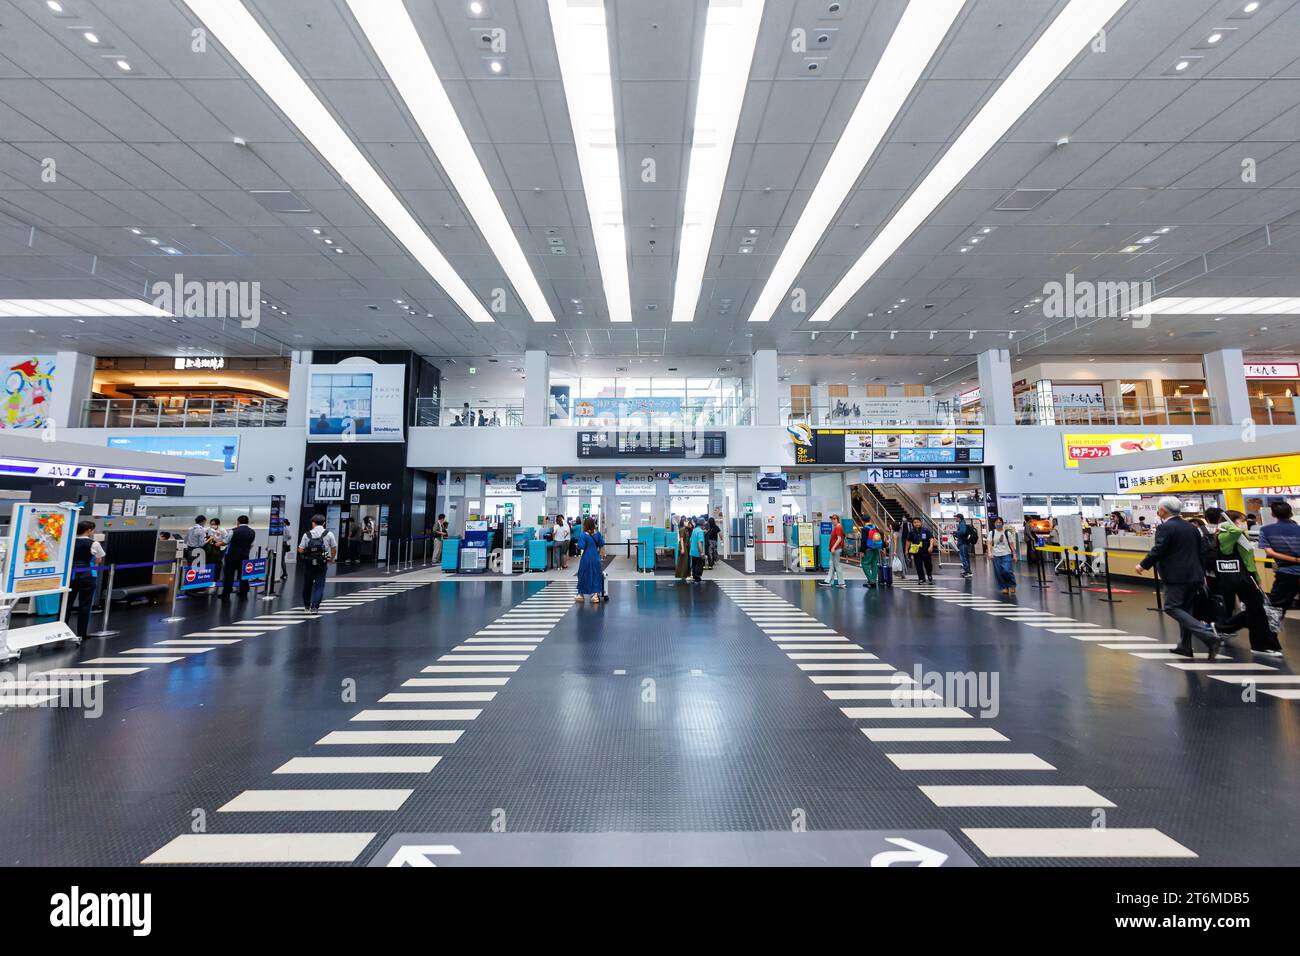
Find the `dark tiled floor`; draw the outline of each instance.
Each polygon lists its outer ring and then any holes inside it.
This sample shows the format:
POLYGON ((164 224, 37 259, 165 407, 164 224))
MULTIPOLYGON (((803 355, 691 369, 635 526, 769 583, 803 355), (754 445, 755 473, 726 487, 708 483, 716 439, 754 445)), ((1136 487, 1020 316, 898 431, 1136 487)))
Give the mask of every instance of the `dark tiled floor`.
MULTIPOLYGON (((875 744, 712 581, 698 586, 652 578, 611 582, 611 602, 573 607, 490 703, 448 706, 483 707, 477 720, 445 724, 357 724, 349 718, 399 686, 545 583, 462 580, 433 584, 104 684, 104 716, 91 720, 72 709, 6 709, 0 717, 4 803, 0 862, 34 864, 134 864, 204 820, 208 833, 363 831, 377 835, 354 862, 366 863, 390 833, 488 831, 495 823, 513 831, 698 830, 788 830, 797 814, 816 830, 941 829, 953 835, 978 864, 994 864, 960 833, 962 827, 1088 827, 1090 808, 936 808, 918 784, 1067 784, 1091 787, 1118 805, 1107 813, 1108 827, 1153 827, 1197 853, 1201 864, 1293 864, 1300 854, 1294 806, 1300 780, 1300 702, 1266 699, 1244 704, 1239 688, 906 591, 825 590, 808 581, 758 581, 903 671, 981 671, 998 674, 1001 712, 990 723, 1011 740, 986 750, 1034 753, 1058 768, 1054 771, 902 771, 885 753, 973 751, 967 744, 875 744), (314 746, 330 730, 434 727, 466 731, 456 744, 352 746, 346 755, 442 755, 443 761, 428 774, 274 775, 275 769, 294 756, 338 756, 346 748, 314 746), (399 810, 388 812, 217 813, 215 809, 248 789, 413 788, 399 810)), ((180 625, 161 624, 161 612, 131 612, 116 619, 124 635, 77 651, 28 655, 28 670, 71 664, 293 605, 194 605, 180 625)), ((1142 593, 1115 605, 1022 587, 1018 603, 1161 640, 1172 636, 1142 593)), ((986 573, 965 584, 948 570, 939 584, 990 596, 986 573)), ((376 584, 344 582, 331 595, 367 590, 376 584)), ((1284 642, 1293 661, 1300 649, 1290 635, 1284 642)))

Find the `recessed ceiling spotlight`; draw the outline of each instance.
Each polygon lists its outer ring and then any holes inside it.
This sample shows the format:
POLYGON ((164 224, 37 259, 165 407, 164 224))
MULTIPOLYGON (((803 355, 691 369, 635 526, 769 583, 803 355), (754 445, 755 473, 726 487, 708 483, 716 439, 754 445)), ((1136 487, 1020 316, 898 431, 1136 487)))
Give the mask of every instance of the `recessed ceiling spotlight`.
POLYGON ((1163 235, 1167 234, 1171 231, 1172 227, 1165 226, 1167 227, 1162 227, 1154 231, 1158 234, 1163 235))
POLYGON ((1212 33, 1207 37, 1205 42, 1210 45, 1214 45, 1220 42, 1223 38, 1223 32, 1217 31, 1212 33))
POLYGON ((343 254, 344 250, 343 249, 339 247, 335 247, 334 252, 338 254, 343 254))
POLYGON ((92 45, 96 45, 100 42, 98 37, 93 31, 85 31, 82 35, 87 42, 92 45))
POLYGON ((970 247, 968 246, 963 246, 965 247, 961 247, 959 251, 962 253, 966 253, 970 251, 970 247))
POLYGON ((1130 245, 1121 249, 1121 252, 1126 253, 1135 253, 1140 251, 1141 247, 1137 245, 1130 245))
POLYGON ((142 233, 140 229, 134 227, 130 228, 130 232, 135 235, 141 235, 142 233))
POLYGON ((1157 241, 1159 237, 1156 235, 1148 235, 1142 237, 1137 241, 1139 245, 1145 245, 1157 241))
POLYGON ((1257 0, 1253 0, 1249 2, 1243 7, 1241 12, 1246 15, 1251 15, 1258 11, 1261 5, 1261 3, 1257 0))
POLYGON ((152 237, 148 237, 147 240, 150 243, 154 245, 160 245, 160 240, 152 237))
POLYGON ((986 235, 992 232, 994 227, 984 227, 981 229, 981 233, 986 235))
POLYGON ((489 61, 489 68, 491 72, 498 74, 502 72, 503 68, 502 61, 493 59, 489 61))
POLYGON ((1183 59, 1177 62, 1174 66, 1175 71, 1180 72, 1184 72, 1189 68, 1191 64, 1190 60, 1183 59))
POLYGON ((56 0, 46 0, 46 5, 53 13, 62 13, 64 9, 61 3, 56 0))
POLYGON ((480 16, 483 14, 484 10, 483 4, 477 0, 473 0, 469 3, 468 7, 470 14, 474 16, 480 16))
POLYGON ((314 228, 311 230, 314 235, 320 235, 322 231, 318 228, 314 228))
POLYGON ((333 244, 333 240, 329 238, 324 238, 323 241, 326 245, 331 245, 333 244))
POLYGON ((748 231, 749 235, 756 235, 758 230, 755 228, 749 228, 748 231))
POLYGON ((968 243, 973 245, 982 242, 983 240, 981 236, 975 236, 968 239, 968 243))
POLYGON ((128 61, 124 59, 119 59, 115 61, 118 68, 124 72, 131 72, 132 68, 128 61))

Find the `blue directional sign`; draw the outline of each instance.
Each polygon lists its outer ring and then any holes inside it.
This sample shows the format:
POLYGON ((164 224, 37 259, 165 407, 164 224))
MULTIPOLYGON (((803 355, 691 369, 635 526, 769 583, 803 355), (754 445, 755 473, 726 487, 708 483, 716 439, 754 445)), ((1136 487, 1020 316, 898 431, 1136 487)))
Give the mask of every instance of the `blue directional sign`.
POLYGON ((908 469, 872 467, 864 470, 869 482, 938 483, 963 483, 971 481, 970 470, 965 468, 939 469, 908 469))

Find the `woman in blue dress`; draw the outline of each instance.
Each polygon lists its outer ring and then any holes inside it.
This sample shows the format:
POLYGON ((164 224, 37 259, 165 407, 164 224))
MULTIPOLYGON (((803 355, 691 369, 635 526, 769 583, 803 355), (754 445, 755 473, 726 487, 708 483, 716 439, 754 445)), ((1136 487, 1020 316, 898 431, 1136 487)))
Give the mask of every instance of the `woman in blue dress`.
POLYGON ((604 578, 600 552, 604 544, 603 538, 596 529, 595 520, 588 516, 583 522, 582 531, 577 537, 576 545, 582 551, 578 569, 577 602, 582 603, 586 595, 592 595, 592 604, 599 603, 603 592, 604 578))

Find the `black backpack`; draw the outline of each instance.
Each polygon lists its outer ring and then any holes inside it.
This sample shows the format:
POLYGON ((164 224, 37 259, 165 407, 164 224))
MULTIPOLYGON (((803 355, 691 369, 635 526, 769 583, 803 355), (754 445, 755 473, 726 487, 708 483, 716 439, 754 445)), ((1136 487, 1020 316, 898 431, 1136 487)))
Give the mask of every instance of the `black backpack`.
POLYGON ((305 556, 308 563, 314 567, 318 567, 326 564, 327 556, 325 541, 325 535, 316 536, 309 533, 307 537, 307 544, 305 550, 305 556))

